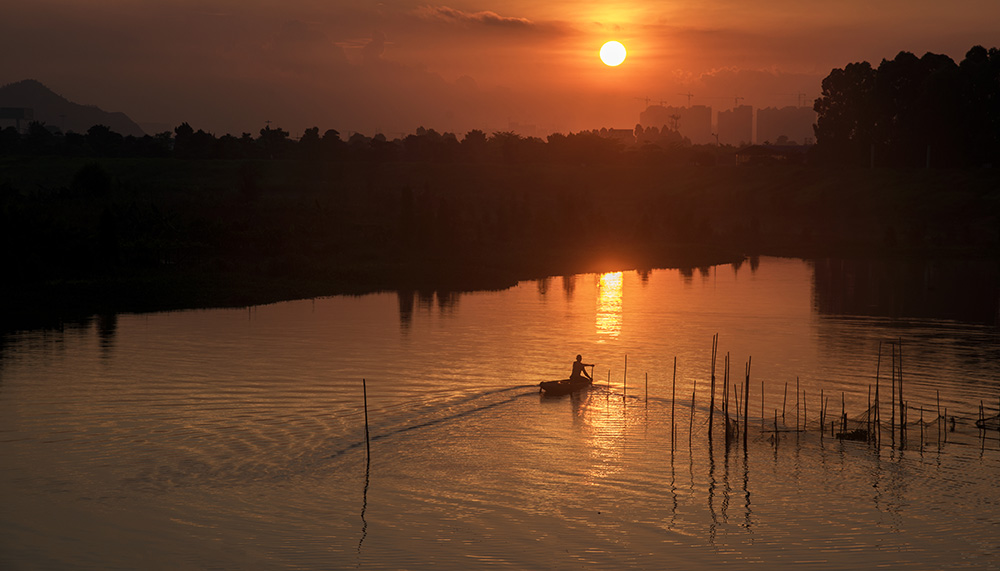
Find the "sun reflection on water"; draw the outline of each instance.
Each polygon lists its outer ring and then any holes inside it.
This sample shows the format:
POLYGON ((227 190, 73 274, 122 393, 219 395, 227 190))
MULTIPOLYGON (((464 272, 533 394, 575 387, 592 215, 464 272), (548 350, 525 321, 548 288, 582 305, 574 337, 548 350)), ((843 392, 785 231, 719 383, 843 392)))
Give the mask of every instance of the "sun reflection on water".
POLYGON ((587 483, 595 484, 621 472, 625 438, 627 430, 625 412, 625 403, 621 399, 597 398, 597 392, 590 394, 587 402, 579 414, 587 427, 591 445, 591 461, 587 474, 587 483))
POLYGON ((602 274, 599 279, 598 290, 598 304, 596 318, 596 327, 598 335, 604 335, 616 338, 620 335, 622 322, 623 273, 619 272, 602 274))

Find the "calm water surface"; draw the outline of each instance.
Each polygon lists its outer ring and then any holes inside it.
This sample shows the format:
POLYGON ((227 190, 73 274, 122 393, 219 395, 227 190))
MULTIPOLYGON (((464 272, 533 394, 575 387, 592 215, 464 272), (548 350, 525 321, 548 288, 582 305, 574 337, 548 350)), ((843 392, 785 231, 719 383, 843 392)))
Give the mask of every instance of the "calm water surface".
POLYGON ((990 417, 1000 404, 1000 349, 996 286, 969 279, 953 268, 921 268, 905 293, 874 269, 767 258, 755 263, 685 273, 675 270, 574 276, 522 283, 508 291, 465 294, 383 294, 290 302, 246 309, 107 316, 61 331, 24 332, 4 338, 0 356, 0 568, 222 568, 709 568, 726 565, 797 569, 885 568, 1000 568, 1000 433, 975 428, 981 402, 990 417), (817 429, 822 393, 830 419, 864 414, 878 373, 882 407, 889 400, 892 351, 900 347, 909 421, 906 447, 893 446, 887 429, 880 447, 833 438, 817 429), (717 412, 713 441, 708 438, 712 336, 719 333, 717 410, 727 355, 732 378, 742 384, 750 364, 749 435, 727 446, 717 412), (540 398, 536 383, 566 376, 577 352, 596 365, 597 388, 562 398, 540 398), (371 457, 367 462, 362 378, 367 389, 371 457), (955 423, 937 423, 939 405, 955 423))

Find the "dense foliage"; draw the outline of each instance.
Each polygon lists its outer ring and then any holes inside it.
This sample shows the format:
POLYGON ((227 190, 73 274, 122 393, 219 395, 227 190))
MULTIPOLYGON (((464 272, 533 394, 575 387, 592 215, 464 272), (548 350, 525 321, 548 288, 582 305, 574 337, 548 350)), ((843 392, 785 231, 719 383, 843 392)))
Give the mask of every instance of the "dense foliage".
POLYGON ((959 65, 947 56, 929 53, 920 58, 909 52, 900 52, 893 60, 883 60, 876 69, 867 62, 854 63, 834 70, 822 81, 822 96, 816 100, 814 109, 819 114, 816 128, 818 156, 831 163, 866 166, 917 167, 968 167, 1000 164, 1000 49, 977 46, 970 49, 959 65))
POLYGON ((338 131, 331 129, 321 133, 318 127, 308 128, 297 141, 285 130, 268 126, 260 130, 257 138, 246 132, 239 137, 227 134, 220 137, 184 123, 170 132, 140 137, 119 135, 103 125, 95 125, 84 134, 53 131, 34 121, 23 135, 10 126, 0 132, 0 155, 58 156, 104 158, 150 158, 272 160, 296 159, 311 161, 477 163, 521 164, 526 163, 615 164, 625 163, 714 164, 718 155, 733 153, 732 147, 694 146, 673 129, 637 126, 626 144, 604 129, 567 134, 553 133, 545 139, 525 137, 511 131, 488 134, 480 130, 469 131, 461 140, 453 133, 418 128, 415 133, 391 140, 379 133, 371 137, 354 132, 345 141, 338 131))

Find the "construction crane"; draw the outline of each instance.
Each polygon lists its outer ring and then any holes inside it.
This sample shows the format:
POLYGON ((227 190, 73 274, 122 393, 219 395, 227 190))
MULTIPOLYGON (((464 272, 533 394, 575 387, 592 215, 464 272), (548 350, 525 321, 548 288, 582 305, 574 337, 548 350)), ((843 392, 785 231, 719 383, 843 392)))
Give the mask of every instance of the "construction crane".
POLYGON ((688 107, 692 106, 691 105, 691 100, 694 96, 692 93, 688 92, 687 93, 677 94, 682 96, 686 96, 688 100, 688 107))
POLYGON ((647 109, 650 105, 651 100, 648 96, 643 98, 637 97, 633 98, 639 101, 643 101, 644 102, 647 109))
MULTIPOLYGON (((734 101, 734 109, 740 105, 739 101, 744 100, 744 97, 738 96, 732 98, 734 101)), ((730 99, 730 97, 720 96, 712 96, 708 97, 702 97, 705 99, 730 99)))

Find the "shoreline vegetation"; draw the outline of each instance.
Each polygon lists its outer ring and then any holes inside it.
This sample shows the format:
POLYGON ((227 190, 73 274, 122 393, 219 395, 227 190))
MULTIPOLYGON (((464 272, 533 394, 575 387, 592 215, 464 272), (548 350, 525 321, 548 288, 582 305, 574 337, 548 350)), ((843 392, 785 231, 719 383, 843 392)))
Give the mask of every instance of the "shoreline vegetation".
POLYGON ((463 291, 508 288, 519 281, 575 273, 664 268, 696 269, 762 255, 806 258, 971 258, 1000 260, 1000 174, 994 169, 846 169, 785 165, 727 167, 655 164, 471 163, 275 160, 219 160, 10 156, 0 158, 0 202, 5 239, 4 330, 51 326, 96 314, 257 305, 292 299, 392 290, 463 291))
MULTIPOLYGON (((105 125, 93 125, 86 133, 62 132, 33 120, 24 133, 10 126, 0 130, 0 226, 4 239, 1 331, 105 313, 254 305, 289 299, 390 290, 455 291, 507 288, 521 280, 576 273, 672 267, 690 270, 761 255, 807 258, 975 258, 1000 261, 1000 106, 1000 50, 976 45, 957 63, 946 55, 902 52, 876 66, 860 61, 831 71, 814 106, 816 145, 764 144, 742 149, 724 145, 693 145, 675 127, 636 125, 635 130, 603 129, 538 138, 474 129, 461 137, 424 128, 398 139, 308 129, 296 140, 281 128, 218 137, 186 123, 154 136, 122 136, 105 125)), ((26 81, 19 88, 45 91, 41 83, 26 81)))

